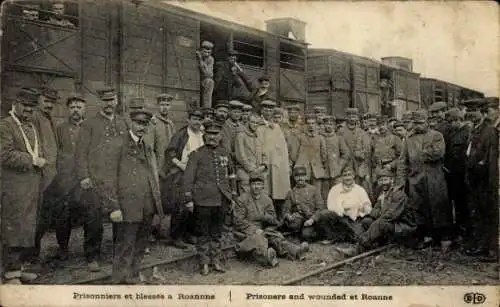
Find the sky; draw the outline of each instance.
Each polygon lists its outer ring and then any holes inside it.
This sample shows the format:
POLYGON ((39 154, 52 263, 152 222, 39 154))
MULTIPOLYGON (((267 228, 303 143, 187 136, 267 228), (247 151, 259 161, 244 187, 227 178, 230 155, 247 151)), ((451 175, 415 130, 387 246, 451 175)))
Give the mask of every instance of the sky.
POLYGON ((312 48, 330 48, 379 60, 386 56, 401 56, 413 59, 413 70, 420 73, 424 77, 439 79, 484 92, 487 96, 499 96, 499 7, 493 2, 476 1, 466 2, 341 2, 334 1, 314 2, 288 1, 246 1, 242 2, 214 1, 199 2, 195 1, 167 1, 171 4, 262 30, 265 30, 265 21, 272 18, 293 17, 306 22, 306 40, 312 48))

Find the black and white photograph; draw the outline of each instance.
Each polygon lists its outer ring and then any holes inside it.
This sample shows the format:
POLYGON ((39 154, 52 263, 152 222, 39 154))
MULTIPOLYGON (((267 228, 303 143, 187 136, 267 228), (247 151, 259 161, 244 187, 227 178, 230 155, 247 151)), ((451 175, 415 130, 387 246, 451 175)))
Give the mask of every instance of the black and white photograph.
MULTIPOLYGON (((154 287, 204 286, 205 292, 177 294, 170 300, 211 300, 207 286, 229 286, 218 299, 229 306, 234 296, 231 286, 253 286, 240 300, 262 300, 259 304, 276 304, 264 286, 288 286, 286 291, 308 286, 323 304, 348 300, 342 294, 343 287, 417 286, 499 286, 499 18, 499 6, 493 1, 436 2, 248 1, 70 0, 9 0, 1 4, 1 117, 0 121, 1 209, 1 281, 4 295, 9 286, 61 285, 79 287, 92 285, 154 287)), ((500 297, 463 290, 454 306, 497 306, 500 297)), ((360 304, 392 299, 388 295, 358 293, 360 304)), ((93 301, 76 301, 76 296, 97 295, 99 288, 73 296, 75 306, 93 301)), ((304 289, 290 300, 313 301, 304 289)))

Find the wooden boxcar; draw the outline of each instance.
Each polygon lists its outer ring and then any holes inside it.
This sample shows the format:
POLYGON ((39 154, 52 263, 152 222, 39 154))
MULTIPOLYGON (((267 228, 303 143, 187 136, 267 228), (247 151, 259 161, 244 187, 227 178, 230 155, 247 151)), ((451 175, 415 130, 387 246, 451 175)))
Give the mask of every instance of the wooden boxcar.
POLYGON ((382 105, 383 113, 400 119, 404 110, 415 110, 419 109, 421 104, 420 99, 420 74, 393 66, 382 64, 381 67, 381 77, 382 105))
POLYGON ((437 79, 431 78, 421 78, 420 82, 421 84, 421 93, 422 103, 423 107, 428 108, 432 104, 438 101, 443 101, 447 102, 451 106, 455 106, 462 101, 467 100, 478 98, 484 98, 484 94, 478 91, 472 90, 461 86, 437 79))
MULTIPOLYGON (((307 44, 277 35, 226 21, 167 4, 156 2, 128 1, 96 1, 66 2, 65 18, 73 23, 74 27, 53 25, 49 21, 50 13, 50 2, 31 2, 40 4, 39 13, 37 20, 28 20, 24 14, 28 1, 15 1, 4 6, 2 48, 2 110, 4 115, 19 86, 49 86, 59 90, 63 102, 69 92, 79 91, 87 98, 89 116, 100 108, 95 95, 97 88, 107 85, 119 89, 120 111, 127 111, 127 101, 134 96, 146 97, 147 107, 155 110, 154 97, 161 92, 169 92, 176 97, 171 116, 178 125, 184 121, 187 108, 198 103, 200 96, 200 79, 195 52, 203 40, 209 40, 215 43, 214 56, 217 61, 225 61, 228 50, 234 49, 240 53, 239 63, 253 81, 265 73, 271 78, 273 94, 279 103, 299 102, 305 104, 306 98, 305 76, 307 52, 307 44)), ((62 102, 55 110, 55 118, 66 118, 64 106, 62 102)))
POLYGON ((380 112, 380 102, 381 94, 379 86, 380 76, 380 63, 370 59, 331 49, 309 49, 308 54, 307 74, 308 80, 308 107, 311 108, 315 106, 320 105, 327 107, 329 113, 337 115, 344 115, 346 107, 358 107, 361 112, 380 112))

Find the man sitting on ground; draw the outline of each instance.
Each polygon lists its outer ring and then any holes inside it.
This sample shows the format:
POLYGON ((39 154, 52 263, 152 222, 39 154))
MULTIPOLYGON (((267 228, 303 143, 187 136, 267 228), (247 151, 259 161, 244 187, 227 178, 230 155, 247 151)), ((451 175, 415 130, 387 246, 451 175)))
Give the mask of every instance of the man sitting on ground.
POLYGON ((307 169, 303 166, 296 166, 293 171, 295 184, 295 186, 287 195, 284 206, 284 229, 288 230, 294 233, 300 233, 301 238, 310 242, 316 238, 316 232, 312 226, 304 226, 304 222, 312 217, 317 212, 319 212, 325 208, 325 204, 322 197, 321 192, 317 187, 307 183, 307 169))
POLYGON ((394 175, 391 170, 382 169, 377 172, 378 182, 378 186, 381 188, 381 192, 372 211, 362 219, 362 224, 364 228, 364 232, 359 235, 356 246, 345 250, 339 249, 342 252, 351 256, 392 240, 396 240, 402 242, 402 239, 407 238, 416 230, 416 225, 414 216, 412 210, 408 205, 408 197, 404 191, 403 185, 394 185, 394 175))
POLYGON ((326 239, 321 243, 327 245, 336 242, 356 241, 357 237, 363 232, 362 218, 369 214, 372 208, 370 200, 365 190, 359 185, 354 182, 354 170, 351 165, 347 165, 342 172, 342 182, 332 187, 328 195, 327 202, 327 209, 320 211, 304 223, 305 228, 314 224, 318 234, 326 239))
POLYGON ((268 265, 272 267, 278 264, 277 256, 286 257, 293 260, 297 259, 302 260, 305 253, 310 249, 306 241, 299 245, 287 241, 282 234, 276 230, 278 223, 275 210, 271 198, 264 193, 264 179, 263 175, 257 173, 250 176, 250 192, 245 192, 237 199, 234 211, 234 218, 233 223, 236 230, 243 233, 242 236, 243 240, 238 244, 236 250, 239 257, 244 258, 249 258, 263 265, 268 265))

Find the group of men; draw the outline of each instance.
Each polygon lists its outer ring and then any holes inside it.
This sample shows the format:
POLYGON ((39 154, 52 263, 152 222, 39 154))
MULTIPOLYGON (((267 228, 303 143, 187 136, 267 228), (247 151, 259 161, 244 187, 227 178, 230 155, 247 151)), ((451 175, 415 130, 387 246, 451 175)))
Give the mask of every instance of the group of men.
MULTIPOLYGON (((104 222, 108 219, 113 223, 113 284, 134 284, 139 282, 139 265, 146 251, 153 232, 158 240, 165 236, 153 226, 154 217, 161 221, 168 215, 171 219, 169 242, 177 248, 186 249, 189 243, 196 245, 200 260, 200 273, 225 272, 221 257, 221 239, 223 232, 232 230, 239 243, 236 249, 239 256, 270 267, 278 264, 278 257, 301 260, 309 249, 308 243, 318 240, 325 244, 346 240, 355 243, 355 248, 344 253, 358 252, 389 240, 413 242, 413 247, 421 248, 437 242, 446 253, 454 240, 464 243, 464 252, 490 260, 497 257, 498 201, 498 99, 486 99, 468 109, 474 121, 468 124, 464 121, 464 111, 439 103, 429 107, 430 117, 424 109, 408 113, 399 121, 368 114, 361 118, 357 108, 346 109, 346 119, 337 119, 326 114, 326 108, 316 107, 313 113, 301 116, 301 106, 287 105, 287 120, 275 101, 268 97, 255 96, 216 102, 215 108, 189 109, 187 125, 177 130, 168 115, 174 96, 162 94, 156 98, 158 113, 147 111, 144 97, 129 100, 129 113, 117 115, 117 94, 111 87, 97 91, 101 109, 94 117, 85 118, 86 99, 78 93, 67 97, 68 119, 56 126, 50 114, 59 97, 56 91, 49 89, 21 88, 9 116, 0 121, 2 177, 2 233, 4 257, 4 280, 9 283, 29 282, 37 278, 28 264, 36 260, 40 253, 41 240, 48 230, 55 229, 59 248, 56 258, 67 260, 70 234, 75 225, 83 225, 85 257, 90 271, 99 271, 104 222), (292 233, 298 240, 290 240, 283 232, 292 233)), ((264 77, 258 80, 261 84, 270 80, 264 77)))

